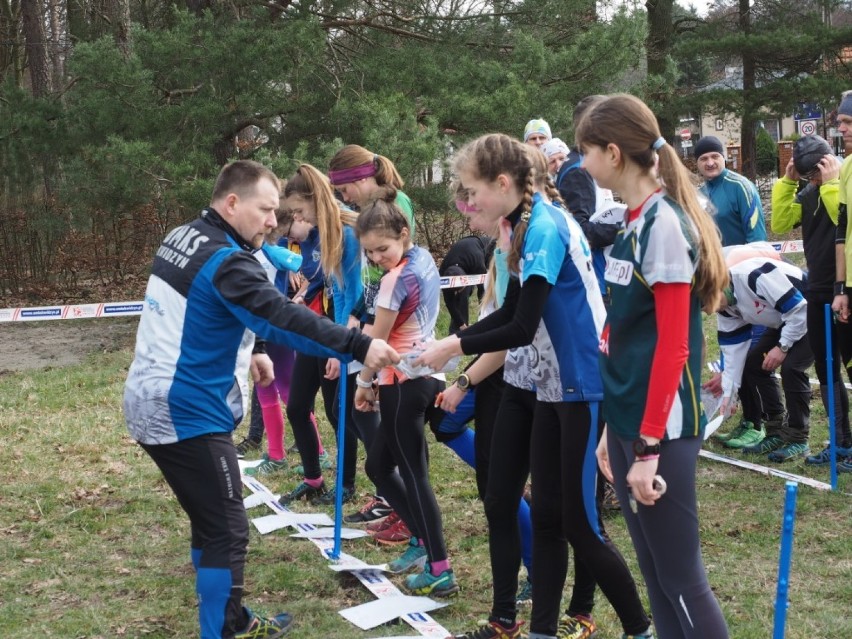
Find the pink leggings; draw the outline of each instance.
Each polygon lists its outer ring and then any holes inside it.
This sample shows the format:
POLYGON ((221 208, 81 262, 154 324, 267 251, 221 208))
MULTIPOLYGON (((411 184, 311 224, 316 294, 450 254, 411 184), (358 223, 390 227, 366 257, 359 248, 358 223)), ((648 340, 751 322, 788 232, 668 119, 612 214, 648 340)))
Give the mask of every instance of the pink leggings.
MULTIPOLYGON (((293 366, 295 359, 295 351, 286 346, 269 342, 267 346, 267 351, 273 363, 275 379, 268 387, 256 386, 258 401, 261 407, 264 426, 267 437, 269 459, 280 460, 285 458, 284 441, 284 417, 281 405, 281 401, 286 405, 288 401, 293 366)), ((311 411, 310 418, 316 431, 320 454, 324 452, 314 413, 311 411)))

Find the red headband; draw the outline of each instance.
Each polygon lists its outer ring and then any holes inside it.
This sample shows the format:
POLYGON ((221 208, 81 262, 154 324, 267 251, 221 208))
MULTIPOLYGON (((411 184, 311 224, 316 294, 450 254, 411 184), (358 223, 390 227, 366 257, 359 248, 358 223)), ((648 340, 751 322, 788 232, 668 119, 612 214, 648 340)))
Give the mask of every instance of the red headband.
POLYGON ((349 183, 375 175, 377 171, 376 165, 373 161, 365 164, 349 168, 338 170, 333 170, 329 172, 329 178, 332 185, 340 185, 349 183))

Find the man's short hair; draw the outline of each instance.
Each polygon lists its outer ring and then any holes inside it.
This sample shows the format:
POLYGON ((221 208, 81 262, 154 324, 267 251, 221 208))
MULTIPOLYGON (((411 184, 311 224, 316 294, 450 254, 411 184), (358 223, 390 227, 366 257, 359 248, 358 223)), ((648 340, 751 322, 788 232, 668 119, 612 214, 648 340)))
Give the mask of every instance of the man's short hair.
POLYGON ((263 179, 269 179, 280 190, 280 184, 278 178, 269 168, 257 162, 249 160, 238 160, 224 166, 217 177, 212 194, 211 201, 216 201, 225 197, 230 193, 234 193, 241 197, 246 197, 254 192, 255 186, 263 179))
POLYGON ((607 99, 607 95, 597 94, 593 94, 585 97, 579 101, 575 107, 572 115, 572 119, 575 127, 583 116, 593 107, 607 99))

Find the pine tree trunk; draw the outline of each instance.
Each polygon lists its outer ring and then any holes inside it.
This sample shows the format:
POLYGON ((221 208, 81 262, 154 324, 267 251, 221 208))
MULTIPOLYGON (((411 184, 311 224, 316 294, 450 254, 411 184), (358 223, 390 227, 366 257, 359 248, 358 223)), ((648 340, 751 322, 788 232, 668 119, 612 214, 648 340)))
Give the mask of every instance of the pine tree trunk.
POLYGON ((68 23, 65 0, 48 0, 49 21, 51 32, 51 41, 52 85, 58 92, 64 84, 65 74, 65 62, 70 54, 70 39, 67 27, 68 23))
POLYGON ((200 17, 205 9, 209 9, 211 6, 211 0, 186 0, 186 6, 189 11, 195 15, 200 17))
MULTIPOLYGON (((665 77, 667 61, 673 42, 673 8, 674 0, 646 0, 648 33, 646 40, 646 59, 648 76, 665 77)), ((668 140, 672 139, 676 126, 677 116, 668 105, 672 104, 671 95, 664 89, 662 94, 658 93, 652 93, 647 96, 652 102, 662 134, 668 140)))
POLYGON ((16 85, 20 86, 22 81, 23 55, 21 33, 20 1, 16 0, 0 0, 0 41, 6 44, 0 46, 0 81, 4 80, 8 74, 12 74, 16 85))
POLYGON ((129 56, 131 47, 130 26, 130 9, 129 0, 109 0, 107 16, 108 15, 112 23, 113 34, 116 43, 125 58, 129 56))
MULTIPOLYGON (((741 127, 741 173, 750 179, 754 180, 756 176, 755 154, 756 148, 756 125, 758 118, 756 99, 756 85, 755 62, 753 53, 746 48, 742 54, 743 72, 743 107, 741 127)), ((741 33, 747 37, 751 31, 751 13, 750 0, 739 0, 739 24, 741 33)))
POLYGON ((26 45, 26 49, 32 92, 35 97, 43 97, 51 92, 50 76, 45 41, 45 36, 42 19, 43 13, 41 4, 39 0, 22 0, 22 22, 26 45))

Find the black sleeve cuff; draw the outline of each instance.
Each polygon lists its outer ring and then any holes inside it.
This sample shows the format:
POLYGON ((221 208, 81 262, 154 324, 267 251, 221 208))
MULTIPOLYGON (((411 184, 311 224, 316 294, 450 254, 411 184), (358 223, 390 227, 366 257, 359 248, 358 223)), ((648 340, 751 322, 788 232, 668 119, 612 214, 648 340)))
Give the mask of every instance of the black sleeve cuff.
POLYGON ((372 343, 372 338, 363 333, 358 329, 353 327, 349 330, 356 334, 353 339, 354 340, 352 352, 354 358, 364 364, 369 348, 372 343))

